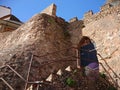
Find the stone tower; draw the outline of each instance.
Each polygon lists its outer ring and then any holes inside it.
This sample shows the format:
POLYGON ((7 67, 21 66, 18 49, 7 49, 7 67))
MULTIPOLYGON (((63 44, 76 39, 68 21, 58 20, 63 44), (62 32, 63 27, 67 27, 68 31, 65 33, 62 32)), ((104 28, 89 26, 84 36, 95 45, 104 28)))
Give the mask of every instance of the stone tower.
POLYGON ((56 8, 57 8, 55 4, 54 3, 52 4, 42 11, 41 13, 45 13, 52 16, 56 16, 56 8))

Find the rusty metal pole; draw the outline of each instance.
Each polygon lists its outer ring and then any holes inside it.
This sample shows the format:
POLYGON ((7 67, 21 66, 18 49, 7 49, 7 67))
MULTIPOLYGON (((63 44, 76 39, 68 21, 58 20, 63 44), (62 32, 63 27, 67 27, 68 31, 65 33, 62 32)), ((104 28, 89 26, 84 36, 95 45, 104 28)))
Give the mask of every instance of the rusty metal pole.
POLYGON ((37 89, 35 90, 39 90, 39 84, 37 84, 37 89))
POLYGON ((0 78, 11 90, 14 90, 10 84, 8 84, 8 82, 2 78, 0 78))
POLYGON ((76 53, 77 61, 76 59, 77 63, 77 68, 81 69, 79 68, 81 68, 80 63, 81 63, 80 58, 80 54, 79 56, 80 51, 77 49, 76 48, 76 53))
POLYGON ((14 73, 18 75, 22 80, 26 82, 26 80, 16 71, 9 65, 6 65, 7 67, 11 69, 14 73))
POLYGON ((29 65, 27 77, 27 81, 25 85, 25 89, 24 90, 28 89, 27 88, 29 77, 30 72, 32 63, 33 57, 33 53, 31 56, 30 64, 29 65))

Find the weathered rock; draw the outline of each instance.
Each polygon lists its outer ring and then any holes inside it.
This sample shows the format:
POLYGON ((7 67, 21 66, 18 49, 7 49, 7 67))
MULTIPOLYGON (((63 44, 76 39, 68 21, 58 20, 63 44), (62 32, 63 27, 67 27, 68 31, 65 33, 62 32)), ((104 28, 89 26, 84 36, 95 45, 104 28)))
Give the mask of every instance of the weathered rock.
MULTIPOLYGON (((32 62, 29 74, 29 78, 28 81, 33 81, 37 82, 46 80, 47 77, 51 74, 57 73, 57 71, 61 69, 62 70, 66 68, 66 66, 70 65, 75 67, 76 62, 70 61, 72 62, 66 62, 69 60, 74 60, 76 59, 71 57, 75 54, 75 50, 69 48, 75 45, 76 47, 80 40, 82 35, 88 36, 95 41, 98 51, 101 55, 103 58, 99 57, 99 60, 103 65, 106 69, 106 72, 100 64, 100 69, 101 73, 103 71, 108 75, 110 74, 113 78, 113 80, 110 78, 106 78, 116 85, 118 88, 117 84, 120 85, 120 73, 119 68, 120 64, 119 62, 120 54, 119 56, 120 50, 120 17, 120 8, 117 4, 117 6, 112 6, 111 8, 110 4, 106 4, 106 5, 102 7, 100 12, 94 14, 91 12, 86 13, 87 16, 83 20, 77 21, 79 20, 74 20, 70 23, 65 22, 65 20, 54 16, 54 17, 44 14, 38 14, 34 16, 27 22, 19 28, 17 30, 10 32, 6 32, 0 33, 0 51, 1 49, 0 55, 1 59, 0 60, 0 77, 4 78, 15 90, 22 90, 25 86, 25 81, 21 79, 12 71, 8 65, 7 67, 4 65, 8 64, 15 70, 23 77, 23 79, 27 80, 27 77, 29 69, 30 64, 32 60, 32 62), (116 81, 112 81, 114 80, 118 80, 116 81)), ((84 86, 87 81, 88 80, 82 79, 86 81, 85 82, 81 84, 85 87, 77 87, 81 89, 77 89, 79 90, 84 90, 82 89, 89 90, 88 86, 84 86)), ((4 89, 9 90, 7 86, 1 81, 0 82, 0 89, 4 89)), ((100 86, 98 90, 105 90, 105 88, 101 88, 107 84, 105 84, 100 83, 97 85, 100 86)), ((70 89, 74 89, 69 87, 65 87, 65 90, 69 88, 70 89)), ((61 78, 65 78, 65 75, 64 77, 61 78)))
MULTIPOLYGON (((83 30, 83 35, 88 36, 95 41, 97 49, 98 49, 98 54, 99 52, 104 59, 105 57, 105 60, 110 67, 112 68, 110 69, 101 58, 102 57, 97 56, 99 57, 99 61, 103 63, 103 64, 107 69, 114 79, 117 79, 113 77, 114 75, 112 71, 111 73, 111 69, 120 77, 119 74, 120 74, 120 70, 118 69, 120 66, 120 61, 119 63, 120 55, 120 28, 120 24, 119 22, 120 18, 119 14, 115 13, 111 14, 94 22, 94 21, 84 26, 86 27, 83 30)), ((101 66, 101 70, 104 71, 102 67, 101 66)), ((118 82, 119 84, 120 86, 120 82, 118 82)), ((120 81, 119 79, 118 81, 120 81)))
MULTIPOLYGON (((14 69, 23 77, 26 79, 28 71, 29 64, 31 59, 32 54, 33 56, 33 60, 31 68, 29 81, 32 81, 44 79, 52 72, 59 69, 60 68, 64 68, 64 64, 68 64, 65 61, 68 59, 71 60, 72 58, 69 59, 70 58, 65 59, 66 57, 70 56, 69 50, 66 50, 66 48, 68 48, 72 46, 72 45, 70 42, 70 36, 66 28, 68 24, 67 22, 66 22, 62 19, 57 17, 53 17, 45 14, 39 14, 34 16, 29 20, 29 21, 16 30, 14 31, 1 34, 0 45, 0 51, 1 49, 0 55, 1 59, 0 62, 1 66, 4 65, 8 64, 14 69), (47 65, 48 62, 53 61, 51 60, 58 61, 59 65, 58 65, 54 63, 50 65, 47 65), (46 55, 43 57, 39 57, 43 55, 46 55), (63 62, 60 63, 61 60, 65 62, 63 62), (54 53, 52 54, 48 55, 50 54, 48 53, 54 53), (42 66, 40 65, 44 65, 44 67, 42 66), (6 34, 6 38, 5 36, 6 34)), ((25 84, 24 83, 17 75, 12 72, 8 72, 11 71, 8 67, 4 67, 3 69, 2 67, 3 72, 0 72, 0 76, 5 78, 14 88, 18 88, 19 86, 19 90, 23 90, 25 84), (17 83, 22 83, 22 85, 20 85, 17 83), (5 72, 4 73, 4 74, 1 73, 5 72)))

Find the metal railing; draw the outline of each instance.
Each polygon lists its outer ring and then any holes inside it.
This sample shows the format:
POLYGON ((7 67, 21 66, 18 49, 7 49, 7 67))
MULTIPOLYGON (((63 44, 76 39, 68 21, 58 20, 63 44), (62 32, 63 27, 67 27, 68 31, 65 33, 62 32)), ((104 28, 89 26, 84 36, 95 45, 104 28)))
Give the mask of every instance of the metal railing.
MULTIPOLYGON (((39 56, 31 54, 31 57, 28 69, 27 78, 26 79, 24 78, 16 71, 9 65, 5 65, 4 67, 7 67, 15 73, 19 78, 25 82, 25 86, 24 90, 27 90, 28 84, 39 84, 37 85, 43 84, 47 84, 45 85, 49 84, 49 83, 38 81, 29 82, 30 73, 31 69, 31 67, 33 60, 34 57, 42 58, 43 57, 57 53, 59 53, 61 51, 69 50, 73 49, 78 50, 78 49, 74 47, 69 47, 71 48, 64 49, 50 53, 48 53, 44 55, 39 56)), ((79 57, 75 56, 69 56, 69 57, 58 60, 52 60, 45 63, 41 65, 42 68, 45 64, 46 65, 53 63, 66 62, 67 60, 67 62, 72 61, 76 61, 76 58, 77 59, 81 59, 79 57), (75 60, 69 60, 71 59, 68 60, 68 58, 72 58, 73 59, 74 57, 75 60)), ((114 84, 116 85, 116 82, 112 77, 108 71, 101 62, 100 64, 105 71, 108 75, 114 84)), ((97 54, 101 57, 102 61, 103 59, 104 61, 107 66, 112 72, 115 76, 117 76, 120 81, 120 77, 115 73, 113 69, 111 69, 111 68, 100 54, 99 53, 97 54)), ((4 78, 1 77, 0 79, 12 90, 14 90, 12 86, 9 84, 7 82, 4 78)), ((120 89, 120 87, 117 83, 117 87, 119 87, 120 89)))
POLYGON ((118 85, 118 80, 120 80, 120 76, 117 75, 114 70, 110 67, 106 61, 99 52, 98 55, 99 57, 100 55, 101 60, 103 60, 106 66, 110 71, 111 69, 111 71, 115 77, 116 78, 118 79, 115 80, 104 66, 102 63, 99 63, 107 74, 108 74, 109 78, 111 79, 113 83, 116 88, 120 88, 120 85, 118 85))

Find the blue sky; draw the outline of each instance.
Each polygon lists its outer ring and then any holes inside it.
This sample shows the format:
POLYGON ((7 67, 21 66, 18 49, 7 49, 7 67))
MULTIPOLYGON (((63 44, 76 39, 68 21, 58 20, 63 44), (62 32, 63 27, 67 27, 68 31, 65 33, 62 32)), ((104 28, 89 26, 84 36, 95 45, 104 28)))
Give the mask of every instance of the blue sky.
POLYGON ((90 10, 93 10, 94 13, 98 12, 100 10, 100 6, 104 5, 104 4, 106 0, 0 0, 0 5, 3 5, 11 8, 12 10, 12 14, 19 18, 21 21, 25 22, 29 20, 32 16, 38 13, 39 13, 48 6, 53 3, 55 3, 57 7, 57 16, 60 17, 64 18, 67 22, 68 21, 72 18, 74 17, 78 17, 78 19, 82 19, 84 15, 84 13, 90 10))

